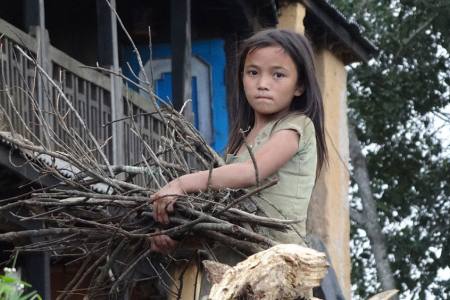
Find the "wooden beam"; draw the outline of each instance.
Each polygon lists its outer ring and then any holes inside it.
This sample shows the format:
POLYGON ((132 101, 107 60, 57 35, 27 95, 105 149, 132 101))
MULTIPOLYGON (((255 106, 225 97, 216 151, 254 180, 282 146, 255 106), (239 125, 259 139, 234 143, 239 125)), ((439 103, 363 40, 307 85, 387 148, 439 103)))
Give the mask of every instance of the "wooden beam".
POLYGON ((293 3, 282 7, 280 11, 279 24, 278 22, 277 28, 284 29, 288 29, 293 30, 298 33, 305 34, 304 19, 306 14, 306 10, 304 6, 300 3, 293 3))
POLYGON ((113 55, 112 40, 111 17, 111 11, 108 5, 105 0, 96 0, 97 20, 97 59, 98 63, 102 66, 109 66, 113 65, 113 55))
POLYGON ((340 24, 334 20, 328 15, 319 7, 315 1, 309 0, 302 0, 303 5, 325 25, 329 31, 334 33, 337 37, 337 38, 343 42, 345 46, 352 50, 360 59, 366 62, 371 58, 371 51, 363 47, 359 41, 355 40, 349 32, 340 24))
POLYGON ((171 38, 172 60, 172 99, 174 107, 179 110, 187 99, 191 99, 191 58, 192 54, 191 45, 191 18, 190 14, 191 6, 191 0, 171 0, 171 38))
POLYGON ((26 31, 30 33, 31 27, 40 25, 39 24, 39 0, 23 0, 24 8, 24 26, 26 31))

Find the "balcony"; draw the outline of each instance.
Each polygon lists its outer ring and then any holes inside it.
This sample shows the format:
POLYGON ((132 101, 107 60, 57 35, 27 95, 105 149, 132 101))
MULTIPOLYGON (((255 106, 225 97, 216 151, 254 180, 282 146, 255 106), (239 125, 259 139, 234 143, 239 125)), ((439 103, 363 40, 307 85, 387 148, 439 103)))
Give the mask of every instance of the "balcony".
MULTIPOLYGON (((0 80, 0 104, 11 121, 11 129, 35 143, 44 138, 44 131, 36 116, 37 111, 34 105, 39 105, 45 112, 56 110, 65 116, 67 127, 82 136, 86 135, 86 131, 82 129, 73 112, 68 109, 68 105, 61 98, 56 87, 51 85, 48 80, 41 80, 36 70, 36 66, 22 55, 17 48, 18 46, 33 57, 46 57, 39 62, 56 84, 70 101, 98 142, 102 145, 103 152, 112 164, 122 164, 131 165, 143 160, 148 154, 139 138, 131 131, 132 127, 139 132, 143 140, 154 149, 158 149, 162 138, 166 133, 164 126, 157 114, 149 114, 155 111, 151 101, 126 86, 120 78, 115 80, 119 86, 120 96, 114 96, 114 88, 113 77, 108 74, 89 68, 60 50, 47 43, 42 47, 38 38, 24 32, 0 18, 1 67, 0 80), (44 49, 44 55, 39 56, 37 52, 40 48, 44 49), (119 119, 124 120, 116 123, 111 122, 119 119)), ((54 114, 48 113, 45 117, 52 130, 60 137, 62 143, 70 147, 71 141, 66 129, 62 128, 54 119, 54 114)), ((93 142, 86 138, 89 147, 94 147, 93 142)), ((4 131, 6 124, 4 119, 1 125, 4 131)))

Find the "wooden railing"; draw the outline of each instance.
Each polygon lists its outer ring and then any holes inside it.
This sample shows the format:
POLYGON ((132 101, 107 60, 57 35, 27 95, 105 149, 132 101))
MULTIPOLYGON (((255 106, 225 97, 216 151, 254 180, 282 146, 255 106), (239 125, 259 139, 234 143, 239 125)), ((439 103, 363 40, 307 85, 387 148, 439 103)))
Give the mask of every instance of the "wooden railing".
POLYGON ((20 45, 28 50, 32 56, 36 54, 30 49, 37 49, 37 44, 35 39, 15 28, 11 25, 0 19, 1 52, 0 57, 1 68, 0 77, 0 84, 2 92, 0 94, 0 103, 6 112, 7 115, 11 117, 11 121, 13 128, 28 138, 32 140, 31 133, 25 131, 24 123, 29 125, 36 134, 39 131, 33 111, 32 104, 29 100, 30 97, 36 97, 36 90, 34 87, 35 67, 29 64, 23 56, 17 55, 17 51, 15 51, 15 46, 20 45), (15 110, 23 119, 23 121, 16 117, 15 110), (9 100, 10 97, 14 99, 13 104, 9 100))
MULTIPOLYGON (((59 50, 48 44, 46 52, 48 73, 61 88, 86 123, 96 139, 101 143, 107 141, 112 135, 112 126, 102 126, 114 120, 113 114, 112 101, 115 101, 123 113, 115 117, 136 116, 125 120, 118 125, 117 140, 112 139, 104 148, 105 155, 113 162, 114 148, 122 150, 118 162, 126 164, 132 164, 142 160, 142 155, 147 156, 146 152, 138 137, 128 129, 135 128, 153 149, 158 149, 161 135, 164 134, 162 124, 156 115, 145 114, 154 110, 150 101, 134 91, 123 86, 121 99, 111 100, 111 80, 110 76, 93 69, 84 67, 83 64, 59 50)), ((67 110, 67 104, 60 100, 55 87, 48 85, 37 86, 35 66, 24 59, 18 52, 15 46, 19 46, 35 57, 39 42, 32 36, 23 32, 12 25, 0 19, 0 40, 2 44, 0 82, 0 103, 11 118, 14 129, 31 140, 38 138, 42 135, 42 130, 36 120, 31 97, 38 99, 39 88, 43 89, 44 101, 49 101, 48 105, 55 107, 62 112, 67 110), (15 117, 15 109, 32 131, 28 132, 19 118, 15 117)), ((53 130, 64 140, 69 138, 55 121, 48 121, 53 125, 53 130)), ((77 131, 79 126, 73 115, 68 113, 66 123, 77 131)))

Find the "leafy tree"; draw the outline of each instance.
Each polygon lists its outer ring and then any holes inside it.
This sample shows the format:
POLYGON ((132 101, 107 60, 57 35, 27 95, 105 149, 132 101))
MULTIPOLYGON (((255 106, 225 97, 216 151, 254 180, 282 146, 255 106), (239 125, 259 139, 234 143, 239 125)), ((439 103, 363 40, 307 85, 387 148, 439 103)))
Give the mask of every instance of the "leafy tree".
MULTIPOLYGON (((450 299, 450 281, 438 275, 446 266, 450 266, 450 197, 450 164, 448 142, 439 138, 445 132, 436 128, 436 120, 440 119, 446 128, 450 127, 449 115, 443 111, 450 103, 450 0, 425 1, 421 0, 335 0, 334 4, 359 24, 364 35, 380 48, 380 55, 368 63, 353 65, 349 70, 349 118, 354 125, 359 142, 362 146, 370 182, 369 186, 377 219, 394 279, 403 299, 425 299, 433 294, 437 299, 450 299)), ((373 268, 381 261, 375 261, 374 250, 375 245, 366 221, 361 220, 367 213, 361 182, 354 179, 352 189, 352 241, 354 294, 364 298, 385 286, 375 283, 383 281, 383 274, 373 268), (368 276, 372 278, 377 275, 377 280, 367 280, 368 276)))

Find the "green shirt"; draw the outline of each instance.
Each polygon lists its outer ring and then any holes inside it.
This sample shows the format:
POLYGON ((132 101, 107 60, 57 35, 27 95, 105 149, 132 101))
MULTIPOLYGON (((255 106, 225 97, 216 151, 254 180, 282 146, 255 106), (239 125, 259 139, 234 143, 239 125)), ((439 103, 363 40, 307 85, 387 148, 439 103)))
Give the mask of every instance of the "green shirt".
MULTIPOLYGON (((306 220, 308 207, 316 177, 317 155, 315 132, 313 123, 307 116, 298 114, 291 114, 281 119, 269 122, 256 136, 252 151, 255 152, 269 139, 272 134, 278 131, 287 129, 296 131, 299 135, 299 144, 298 149, 294 156, 273 175, 279 178, 276 185, 262 191, 255 199, 258 207, 263 213, 269 217, 281 219, 301 220, 301 222, 291 225, 292 229, 286 232, 282 232, 268 229, 261 230, 262 233, 275 240, 281 243, 292 243, 305 244, 304 238, 306 235, 306 220)), ((227 155, 226 163, 242 162, 251 159, 248 150, 237 156, 227 155)))

